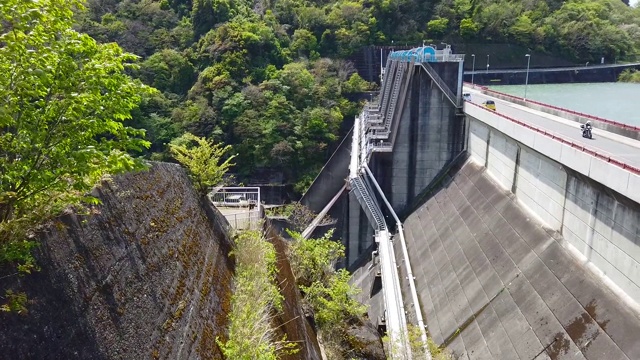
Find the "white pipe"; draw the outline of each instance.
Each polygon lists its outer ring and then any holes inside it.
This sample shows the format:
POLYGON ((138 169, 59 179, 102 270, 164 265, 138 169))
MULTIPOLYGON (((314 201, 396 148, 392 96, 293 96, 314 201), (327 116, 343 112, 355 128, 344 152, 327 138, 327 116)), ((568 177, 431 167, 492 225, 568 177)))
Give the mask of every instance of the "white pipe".
POLYGON ((418 298, 411 266, 409 261, 408 252, 403 232, 403 226, 376 180, 373 174, 366 163, 363 166, 383 200, 396 222, 400 236, 401 246, 405 262, 405 266, 407 273, 412 300, 414 303, 414 307, 416 314, 416 318, 421 335, 421 337, 427 360, 431 360, 432 358, 428 348, 427 336, 423 319, 420 309, 418 298))
POLYGON ((353 129, 351 151, 351 160, 349 169, 350 171, 350 178, 354 178, 358 176, 357 175, 359 165, 360 139, 360 117, 356 115, 353 129))
POLYGON ((317 227, 319 222, 323 219, 328 212, 335 203, 346 188, 347 185, 346 182, 343 186, 334 196, 330 201, 313 220, 302 233, 301 235, 304 239, 308 239, 311 234, 312 234, 313 230, 317 227))

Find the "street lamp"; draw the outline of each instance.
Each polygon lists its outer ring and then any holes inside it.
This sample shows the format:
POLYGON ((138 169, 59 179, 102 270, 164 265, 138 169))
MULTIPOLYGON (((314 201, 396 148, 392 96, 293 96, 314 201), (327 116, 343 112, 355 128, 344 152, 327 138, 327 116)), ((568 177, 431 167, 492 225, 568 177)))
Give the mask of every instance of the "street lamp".
POLYGON ((486 70, 487 74, 489 70, 489 65, 490 67, 489 62, 490 56, 488 53, 487 58, 486 70))
POLYGON ((530 54, 526 54, 525 56, 527 57, 527 67, 525 83, 524 101, 526 101, 527 95, 528 78, 529 74, 530 62, 530 58, 531 58, 530 54))
POLYGON ((474 84, 474 80, 475 64, 475 54, 473 54, 471 55, 473 60, 472 61, 472 77, 471 81, 472 85, 474 84))

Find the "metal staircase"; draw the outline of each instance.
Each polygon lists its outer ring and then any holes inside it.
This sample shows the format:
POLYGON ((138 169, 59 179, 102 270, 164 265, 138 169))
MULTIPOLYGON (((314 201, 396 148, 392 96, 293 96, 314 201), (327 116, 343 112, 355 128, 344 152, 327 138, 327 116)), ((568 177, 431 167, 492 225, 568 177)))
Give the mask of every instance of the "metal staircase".
POLYGON ((389 96, 388 106, 384 109, 385 111, 384 122, 381 127, 379 124, 374 127, 369 127, 374 131, 371 135, 371 139, 387 139, 389 134, 391 125, 396 107, 397 107, 400 90, 405 76, 407 72, 408 63, 404 62, 399 62, 393 83, 393 88, 389 96))
POLYGON ((355 177, 350 179, 351 188, 355 193, 357 199, 364 211, 372 226, 378 231, 384 230, 387 228, 383 216, 376 199, 372 197, 372 193, 364 178, 361 176, 355 177))
MULTIPOLYGON (((395 253, 384 215, 378 202, 378 198, 387 206, 388 214, 394 218, 398 229, 413 300, 415 306, 418 302, 402 230, 402 225, 368 165, 373 152, 392 152, 400 118, 398 108, 404 104, 413 75, 419 64, 426 71, 433 82, 455 106, 461 106, 456 101, 456 97, 444 81, 428 62, 433 61, 462 61, 463 57, 451 54, 449 47, 447 52, 439 53, 434 49, 429 54, 427 47, 417 49, 421 51, 398 51, 391 54, 388 59, 378 103, 369 103, 356 119, 353 132, 349 181, 350 188, 375 231, 375 239, 378 249, 387 328, 387 332, 392 342, 399 345, 399 352, 391 355, 392 359, 411 359, 411 348, 407 340, 407 330, 404 303, 399 281, 395 253)), ((421 337, 426 353, 426 359, 431 359, 427 346, 427 339, 420 310, 415 307, 417 321, 421 331, 421 337)))
POLYGON ((399 61, 388 60, 388 65, 387 70, 385 74, 385 78, 383 82, 383 91, 380 93, 382 94, 377 112, 383 113, 388 103, 389 95, 394 83, 392 80, 397 71, 399 61))

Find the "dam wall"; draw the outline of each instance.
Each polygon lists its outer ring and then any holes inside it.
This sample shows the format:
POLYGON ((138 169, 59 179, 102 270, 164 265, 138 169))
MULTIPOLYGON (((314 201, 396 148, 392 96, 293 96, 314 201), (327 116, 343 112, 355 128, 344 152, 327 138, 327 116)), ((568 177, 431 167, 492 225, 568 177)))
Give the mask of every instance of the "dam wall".
POLYGON ((300 203, 306 206, 315 213, 321 212, 324 207, 344 185, 347 179, 350 159, 352 136, 352 128, 344 138, 336 150, 332 155, 301 199, 300 203))
MULTIPOLYGON (((534 217, 550 230, 558 233, 581 260, 591 265, 598 272, 637 303, 640 299, 640 203, 593 179, 599 179, 608 184, 614 184, 627 180, 624 186, 618 184, 618 188, 628 187, 629 175, 635 182, 637 175, 627 173, 627 179, 610 177, 608 167, 598 171, 590 171, 588 176, 565 165, 512 138, 482 122, 471 118, 469 128, 469 149, 472 159, 486 167, 488 172, 504 190, 512 192, 520 203, 529 210, 534 217)), ((562 162, 562 151, 577 151, 557 146, 560 154, 554 157, 562 162)), ((553 143, 543 145, 540 141, 536 147, 544 146, 546 151, 553 151, 553 143)))
POLYGON ((15 359, 153 359, 223 358, 215 337, 226 340, 235 262, 228 256, 234 243, 228 234, 229 226, 223 216, 199 197, 193 189, 185 171, 176 164, 154 163, 147 171, 125 174, 101 183, 93 192, 102 204, 77 211, 69 210, 43 227, 40 237, 40 246, 35 249, 37 263, 41 270, 25 276, 0 275, 0 288, 26 293, 29 300, 26 314, 0 313, 0 356, 15 359))
MULTIPOLYGON (((632 359, 640 357, 640 343, 635 340, 640 328, 640 314, 609 289, 604 278, 595 275, 563 245, 566 240, 537 217, 509 189, 508 176, 495 176, 483 165, 482 158, 473 155, 466 163, 451 169, 432 191, 428 200, 404 221, 405 236, 421 309, 429 334, 437 344, 447 346, 457 359, 632 359)), ((401 265, 400 272, 408 320, 415 324, 414 312, 404 269, 401 265)), ((505 161, 491 169, 508 169, 512 163, 505 161)), ((489 162, 498 161, 490 151, 489 162)), ((474 154, 479 149, 470 146, 474 154)), ((396 241, 396 254, 400 248, 396 241)))
MULTIPOLYGON (((450 102, 425 71, 418 66, 412 77, 404 102, 398 105, 401 112, 392 153, 375 153, 370 166, 380 185, 396 212, 400 212, 406 208, 418 194, 423 191, 443 168, 464 151, 466 126, 464 117, 456 106, 450 102)), ((455 94, 455 84, 462 81, 458 77, 459 63, 434 63, 434 69, 455 94)))

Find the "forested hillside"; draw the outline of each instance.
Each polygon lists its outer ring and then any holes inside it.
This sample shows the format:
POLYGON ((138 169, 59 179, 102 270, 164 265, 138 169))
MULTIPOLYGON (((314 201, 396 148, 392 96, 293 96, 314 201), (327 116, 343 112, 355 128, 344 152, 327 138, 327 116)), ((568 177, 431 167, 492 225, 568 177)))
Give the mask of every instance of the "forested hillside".
POLYGON ((374 44, 438 42, 503 42, 525 45, 535 51, 553 53, 575 61, 596 61, 603 57, 619 60, 635 57, 640 50, 640 10, 631 8, 619 0, 524 1, 506 0, 287 0, 87 0, 88 11, 77 13, 77 28, 102 42, 115 41, 126 50, 141 56, 140 68, 133 75, 162 92, 146 96, 131 125, 147 129, 147 138, 152 144, 148 156, 163 158, 168 142, 187 131, 232 146, 237 154, 235 171, 243 181, 262 168, 283 176, 283 182, 297 183, 300 192, 306 187, 326 160, 332 143, 336 141, 341 123, 357 114, 361 105, 349 100, 371 86, 355 74, 353 65, 344 59, 364 46, 374 44))

